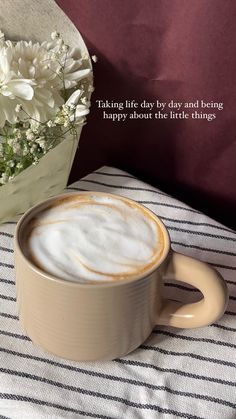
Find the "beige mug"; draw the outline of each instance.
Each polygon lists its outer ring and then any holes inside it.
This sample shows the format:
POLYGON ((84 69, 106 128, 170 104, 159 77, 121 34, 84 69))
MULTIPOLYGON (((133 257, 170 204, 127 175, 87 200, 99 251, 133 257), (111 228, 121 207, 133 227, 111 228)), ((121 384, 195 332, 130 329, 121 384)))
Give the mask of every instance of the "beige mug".
MULTIPOLYGON (((35 206, 23 215, 17 225, 14 240, 17 295, 17 301, 20 321, 26 333, 34 343, 40 346, 49 352, 67 359, 79 361, 109 360, 123 356, 135 349, 147 339, 156 325, 162 325, 183 328, 193 328, 206 326, 214 322, 223 315, 228 301, 228 293, 226 284, 219 273, 207 264, 187 256, 174 252, 170 247, 170 239, 167 231, 161 220, 149 210, 145 208, 146 212, 155 219, 163 234, 164 240, 164 250, 158 262, 150 271, 131 279, 97 284, 91 283, 81 283, 60 279, 40 269, 29 260, 25 247, 25 241, 27 226, 30 220, 38 213, 57 200, 73 195, 84 194, 91 194, 91 192, 76 192, 51 198, 35 206), (164 291, 163 283, 166 277, 189 284, 199 289, 204 297, 198 302, 185 304, 178 302, 167 300, 163 297, 164 291)), ((137 207, 144 207, 128 198, 118 197, 128 203, 137 207)), ((101 194, 108 196, 115 195, 92 191, 92 195, 101 194)))

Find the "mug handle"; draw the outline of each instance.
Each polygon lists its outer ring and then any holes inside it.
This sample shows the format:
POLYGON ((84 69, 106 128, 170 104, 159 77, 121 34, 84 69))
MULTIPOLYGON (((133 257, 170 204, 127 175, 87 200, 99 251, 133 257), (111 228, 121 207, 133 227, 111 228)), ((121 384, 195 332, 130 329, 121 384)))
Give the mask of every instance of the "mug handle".
POLYGON ((158 316, 156 324, 176 327, 181 328, 193 328, 206 326, 212 324, 222 316, 228 302, 228 291, 227 286, 221 275, 217 271, 207 264, 193 258, 172 251, 169 260, 165 273, 164 278, 173 279, 187 283, 199 289, 203 293, 203 297, 199 302, 185 304, 165 299, 162 302, 162 309, 158 316))

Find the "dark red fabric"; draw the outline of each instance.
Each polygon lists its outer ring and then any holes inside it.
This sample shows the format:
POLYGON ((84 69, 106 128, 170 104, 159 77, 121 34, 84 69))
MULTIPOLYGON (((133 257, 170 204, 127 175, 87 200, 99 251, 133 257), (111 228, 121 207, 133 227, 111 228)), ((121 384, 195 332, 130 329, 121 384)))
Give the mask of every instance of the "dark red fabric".
POLYGON ((58 0, 58 3, 79 29, 87 44, 91 54, 96 54, 99 60, 95 67, 95 89, 90 117, 83 131, 79 153, 73 168, 71 180, 79 177, 103 164, 112 164, 135 174, 230 226, 235 227, 236 204, 235 171, 236 144, 235 133, 236 89, 236 4, 235 0, 130 0, 126 1, 114 0, 58 0), (122 100, 127 99, 135 99, 188 101, 203 99, 207 101, 224 102, 224 110, 218 113, 217 119, 211 122, 196 120, 111 122, 103 119, 95 104, 96 99, 122 100))

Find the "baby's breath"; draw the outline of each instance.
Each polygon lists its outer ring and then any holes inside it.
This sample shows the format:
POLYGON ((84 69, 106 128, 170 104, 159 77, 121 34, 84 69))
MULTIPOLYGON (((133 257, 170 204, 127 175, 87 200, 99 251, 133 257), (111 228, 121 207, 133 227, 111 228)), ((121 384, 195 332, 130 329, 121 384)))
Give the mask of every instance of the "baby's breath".
POLYGON ((60 33, 56 31, 55 31, 51 33, 51 39, 53 40, 60 39, 60 33))

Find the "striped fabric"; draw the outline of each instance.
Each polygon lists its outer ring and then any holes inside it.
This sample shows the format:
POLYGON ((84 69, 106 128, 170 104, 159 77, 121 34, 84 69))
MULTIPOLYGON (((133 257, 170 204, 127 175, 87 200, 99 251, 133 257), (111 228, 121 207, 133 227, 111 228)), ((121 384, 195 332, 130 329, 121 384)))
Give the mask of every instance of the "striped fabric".
MULTIPOLYGON (((208 262, 219 270, 227 281, 230 292, 230 300, 224 317, 212 326, 193 330, 186 330, 163 327, 157 327, 147 341, 137 350, 123 358, 109 362, 79 363, 68 361, 51 356, 34 346, 21 330, 16 310, 13 252, 12 238, 15 226, 15 220, 0 226, 0 418, 34 419, 59 418, 103 418, 152 419, 156 418, 171 419, 179 418, 192 419, 236 419, 236 280, 235 276, 236 264, 236 234, 232 231, 193 209, 150 186, 119 170, 108 167, 104 167, 71 186, 67 190, 93 190, 117 193, 131 198, 145 205, 162 218, 170 233, 174 249, 208 262)), ((187 301, 195 301, 200 297, 199 292, 189 286, 167 282, 166 287, 166 294, 171 298, 187 301)))

